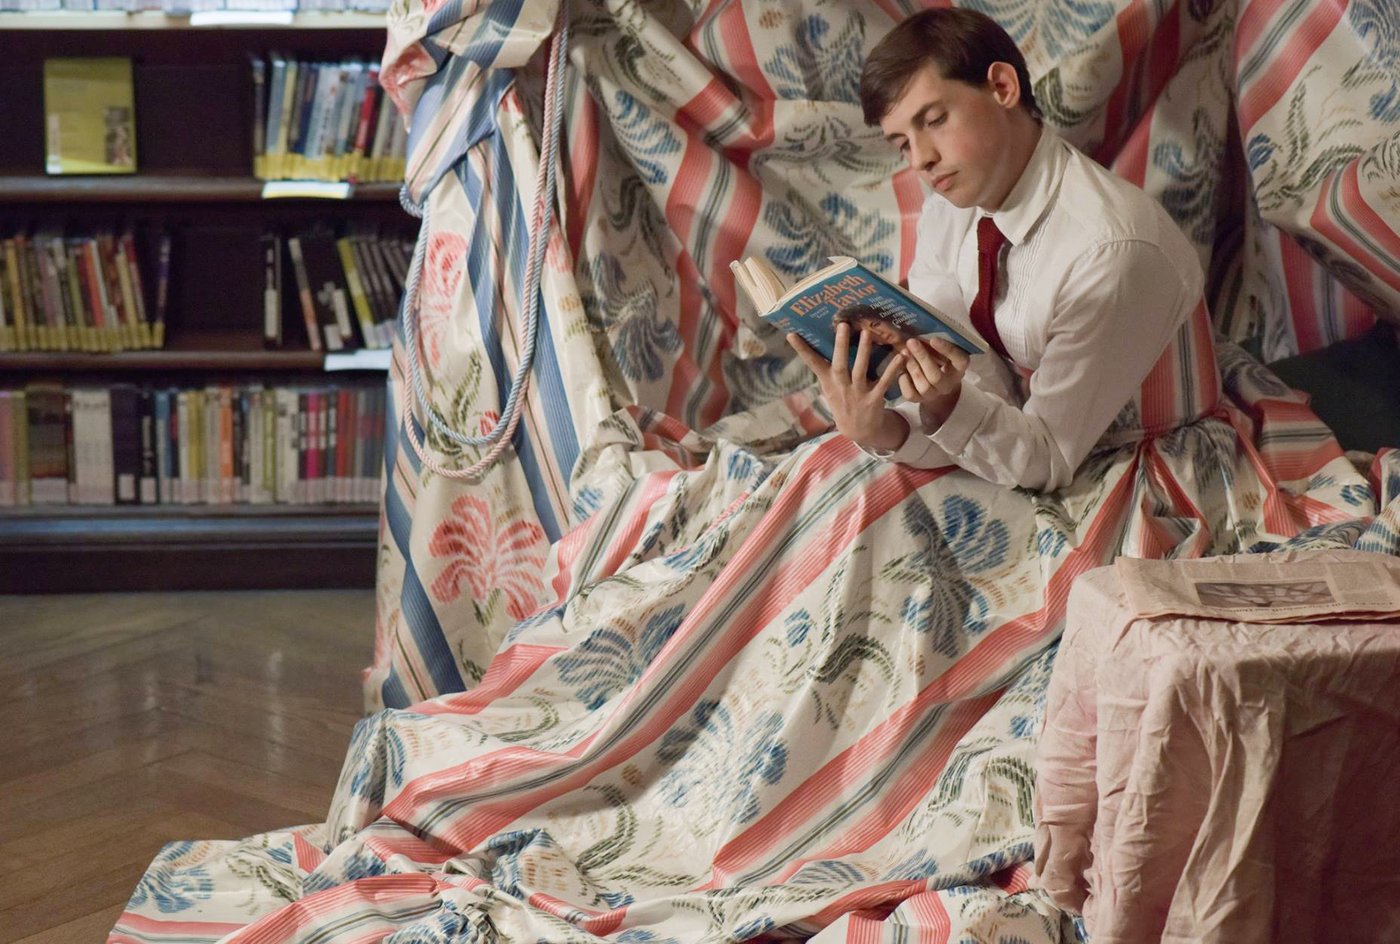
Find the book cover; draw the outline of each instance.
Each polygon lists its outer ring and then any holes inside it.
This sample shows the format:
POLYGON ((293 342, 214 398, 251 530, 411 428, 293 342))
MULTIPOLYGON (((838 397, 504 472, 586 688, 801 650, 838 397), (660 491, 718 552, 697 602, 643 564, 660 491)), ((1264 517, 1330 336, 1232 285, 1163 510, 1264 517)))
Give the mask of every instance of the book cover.
POLYGON ((134 173, 138 167, 134 115, 135 111, 131 60, 125 57, 71 58, 47 58, 44 62, 44 103, 46 127, 46 172, 50 174, 109 174, 134 173))
MULTIPOLYGON (((752 257, 730 264, 737 283, 749 298, 762 319, 784 334, 795 333, 829 361, 835 352, 836 325, 846 321, 853 329, 849 360, 853 365, 856 351, 856 331, 870 331, 878 346, 868 374, 872 381, 879 377, 886 360, 905 340, 916 337, 943 337, 970 354, 983 353, 986 349, 952 318, 850 257, 833 257, 831 264, 788 288, 764 261, 752 257)), ((892 387, 886 395, 889 400, 899 397, 898 387, 892 387)))

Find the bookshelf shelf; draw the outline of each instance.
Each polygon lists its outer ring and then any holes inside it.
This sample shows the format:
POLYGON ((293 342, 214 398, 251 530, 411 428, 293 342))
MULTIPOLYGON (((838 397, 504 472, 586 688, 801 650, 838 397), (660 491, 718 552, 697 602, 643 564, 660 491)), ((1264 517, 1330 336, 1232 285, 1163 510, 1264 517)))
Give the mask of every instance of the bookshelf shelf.
MULTIPOLYGON (((271 203, 263 198, 264 181, 251 177, 205 176, 192 172, 188 174, 137 174, 125 176, 49 176, 14 174, 0 176, 0 203, 71 203, 76 201, 122 203, 198 203, 213 202, 236 203, 271 203)), ((398 197, 398 187, 387 182, 352 186, 348 199, 357 202, 396 202, 398 197)), ((333 205, 335 201, 312 197, 286 197, 276 199, 277 203, 320 204, 333 205)))
MULTIPOLYGON (((279 50, 303 63, 377 62, 386 41, 384 14, 335 12, 268 15, 89 12, 0 13, 0 35, 7 44, 0 71, 9 134, 0 136, 0 237, 28 269, 4 265, 7 310, 18 284, 32 347, 36 332, 70 328, 124 325, 125 287, 104 243, 90 263, 75 255, 104 235, 132 234, 148 311, 164 311, 165 347, 107 353, 52 351, 0 351, 0 442, 18 443, 18 423, 30 430, 25 455, 11 449, 9 470, 1 463, 0 593, 372 586, 379 542, 374 480, 383 475, 384 361, 382 348, 329 356, 307 349, 298 275, 340 279, 345 251, 360 263, 376 327, 391 319, 405 272, 400 258, 418 223, 397 205, 397 183, 361 183, 340 199, 304 192, 271 198, 254 174, 254 119, 266 102, 251 65, 279 50), (132 60, 137 174, 46 176, 44 75, 48 59, 116 56, 132 60), (263 348, 264 321, 279 308, 288 348, 263 348), (293 237, 305 249, 304 266, 289 255, 293 237), (65 259, 77 285, 55 279, 65 259), (21 256, 20 234, 33 237, 21 256), (233 496, 242 503, 202 503, 233 496), (113 498, 147 503, 112 506, 113 498)), ((313 101, 315 85, 307 84, 302 103, 313 101)))
POLYGON ((377 513, 373 504, 329 506, 239 505, 101 506, 34 506, 0 511, 0 593, 16 593, 127 590, 250 589, 272 585, 289 588, 366 586, 372 583, 377 533, 377 513))
POLYGON ((146 12, 79 11, 60 12, 0 12, 0 30, 67 30, 82 31, 119 30, 234 30, 238 29, 337 30, 384 30, 386 26, 384 14, 345 12, 305 12, 279 16, 267 14, 217 17, 146 12))

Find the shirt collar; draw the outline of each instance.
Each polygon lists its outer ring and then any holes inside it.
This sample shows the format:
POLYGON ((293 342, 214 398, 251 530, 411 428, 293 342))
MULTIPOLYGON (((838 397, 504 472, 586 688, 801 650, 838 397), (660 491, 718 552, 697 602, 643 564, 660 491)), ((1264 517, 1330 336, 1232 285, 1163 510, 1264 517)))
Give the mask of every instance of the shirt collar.
POLYGON ((1025 168, 1000 209, 991 214, 996 225, 1012 245, 1020 244, 1046 212, 1059 187, 1068 159, 1068 145, 1050 129, 1042 126, 1039 139, 1025 168))

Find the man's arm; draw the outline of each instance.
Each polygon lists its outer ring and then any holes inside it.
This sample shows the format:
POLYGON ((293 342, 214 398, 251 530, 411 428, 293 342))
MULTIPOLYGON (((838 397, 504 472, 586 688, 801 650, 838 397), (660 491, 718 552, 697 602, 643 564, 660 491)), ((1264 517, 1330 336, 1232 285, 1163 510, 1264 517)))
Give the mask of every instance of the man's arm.
MULTIPOLYGON (((921 428, 918 433, 963 468, 998 484, 1048 490, 1063 487, 1117 414, 1138 389, 1197 298, 1201 288, 1199 279, 1184 278, 1159 247, 1144 241, 1121 241, 1102 246, 1085 256, 1068 275, 1061 290, 1044 355, 1031 378, 1029 396, 1022 409, 974 385, 965 383, 953 408, 938 428, 921 428)), ((899 462, 914 449, 908 444, 891 458, 899 462)))

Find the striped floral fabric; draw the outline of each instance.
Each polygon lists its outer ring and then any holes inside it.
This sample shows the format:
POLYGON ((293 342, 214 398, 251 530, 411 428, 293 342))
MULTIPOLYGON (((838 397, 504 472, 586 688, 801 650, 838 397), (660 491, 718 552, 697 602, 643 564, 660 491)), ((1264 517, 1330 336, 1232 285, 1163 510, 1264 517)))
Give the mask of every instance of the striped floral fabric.
MULTIPOLYGON (((451 942, 960 941, 1036 943, 1074 939, 1074 923, 1028 886, 1034 741, 1070 582, 1117 555, 1194 556, 1292 545, 1400 552, 1400 452, 1383 454, 1361 475, 1302 401, 1232 340, 1216 343, 1218 372, 1175 369, 1210 346, 1202 308, 1180 350, 1144 388, 1140 420, 1154 435, 1106 439, 1060 493, 1000 489, 955 469, 917 471, 873 461, 836 435, 806 373, 737 301, 727 262, 758 253, 792 277, 834 252, 855 254, 898 276, 908 265, 920 190, 860 118, 854 92, 862 56, 904 10, 887 2, 572 3, 560 196, 543 272, 538 347, 515 448, 477 482, 431 473, 405 435, 426 425, 427 455, 452 468, 477 459, 424 420, 410 355, 400 343, 390 383, 397 424, 386 451, 376 654, 365 681, 372 714, 357 727, 326 822, 231 842, 175 841, 158 854, 110 937, 110 942, 451 942)), ((1352 333, 1397 299, 1395 254, 1376 256, 1388 233, 1363 211, 1386 193, 1387 73, 1394 37, 1364 4, 1153 3, 981 2, 1027 49, 1046 114, 1071 138, 1163 198, 1211 264, 1215 324, 1237 339, 1278 351, 1352 333), (1319 101, 1358 120, 1324 135, 1306 110, 1319 101)), ((428 211, 418 319, 422 395, 455 431, 480 434, 498 418, 526 341, 519 322, 538 158, 543 54, 559 7, 548 0, 396 3, 382 80, 411 114, 409 197, 428 211)))

